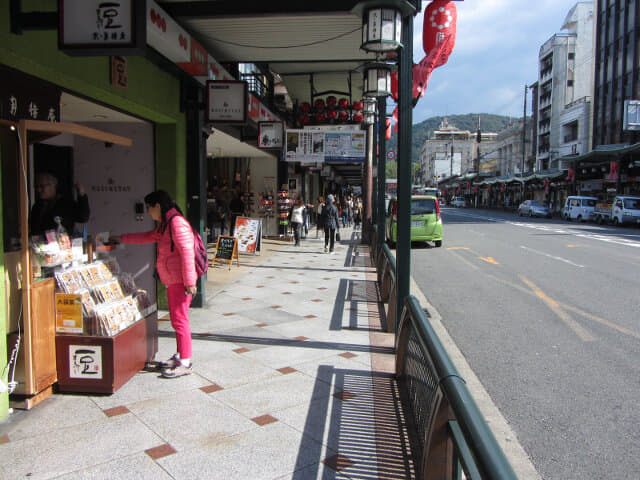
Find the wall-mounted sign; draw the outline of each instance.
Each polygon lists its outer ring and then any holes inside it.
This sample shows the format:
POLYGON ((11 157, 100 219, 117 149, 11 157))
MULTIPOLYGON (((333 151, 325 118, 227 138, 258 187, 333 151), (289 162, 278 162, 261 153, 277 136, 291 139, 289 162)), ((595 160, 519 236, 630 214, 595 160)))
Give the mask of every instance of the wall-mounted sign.
POLYGON ((58 0, 59 6, 59 49, 70 55, 98 56, 103 55, 140 55, 144 53, 145 43, 145 26, 144 22, 136 20, 144 18, 144 2, 132 0, 58 0))
POLYGON ((69 345, 69 378, 93 379, 98 380, 103 379, 102 356, 102 347, 93 345, 69 345))
POLYGON ((284 145, 284 129, 283 122, 259 122, 259 127, 258 148, 276 148, 281 149, 284 145))
POLYGON ((0 118, 15 122, 20 119, 29 119, 55 122, 60 121, 60 105, 61 91, 59 87, 16 70, 0 66, 0 118))
POLYGON ((623 131, 636 131, 640 130, 640 100, 624 100, 623 125, 623 131))
POLYGON ((127 61, 126 57, 122 56, 110 56, 110 84, 115 87, 123 90, 127 90, 128 85, 127 66, 127 61))
POLYGON ((247 83, 242 81, 222 81, 212 80, 206 82, 207 102, 206 118, 208 122, 219 123, 227 123, 244 124, 247 120, 247 98, 248 92, 247 83))

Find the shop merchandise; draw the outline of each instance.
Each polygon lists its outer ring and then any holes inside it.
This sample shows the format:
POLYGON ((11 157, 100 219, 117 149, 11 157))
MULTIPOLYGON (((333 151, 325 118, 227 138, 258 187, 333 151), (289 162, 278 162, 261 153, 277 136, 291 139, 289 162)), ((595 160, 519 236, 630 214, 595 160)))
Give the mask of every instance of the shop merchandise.
POLYGON ((149 301, 146 291, 138 289, 131 274, 127 273, 121 273, 117 260, 112 256, 105 256, 100 259, 88 264, 72 265, 60 268, 54 273, 59 292, 70 294, 80 295, 83 309, 83 332, 88 335, 107 336, 113 336, 154 311, 156 307, 149 301))

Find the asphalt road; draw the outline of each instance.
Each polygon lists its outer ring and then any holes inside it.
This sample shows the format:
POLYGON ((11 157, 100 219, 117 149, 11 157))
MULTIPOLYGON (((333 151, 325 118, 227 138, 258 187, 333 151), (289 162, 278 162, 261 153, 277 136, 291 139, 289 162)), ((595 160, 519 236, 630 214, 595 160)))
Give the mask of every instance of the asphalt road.
POLYGON ((557 220, 520 218, 515 214, 484 210, 443 208, 444 236, 442 248, 413 247, 411 254, 412 275, 424 294, 441 316, 444 325, 497 406, 515 431, 521 444, 544 479, 640 479, 640 229, 611 227, 557 220))

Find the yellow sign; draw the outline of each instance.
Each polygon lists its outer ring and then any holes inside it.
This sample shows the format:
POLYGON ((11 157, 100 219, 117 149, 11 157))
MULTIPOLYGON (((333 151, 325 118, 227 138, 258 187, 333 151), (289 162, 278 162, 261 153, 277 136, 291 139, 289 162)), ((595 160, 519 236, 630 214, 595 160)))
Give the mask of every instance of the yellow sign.
POLYGON ((56 332, 71 333, 83 333, 83 323, 82 296, 77 294, 64 294, 58 293, 55 295, 56 299, 56 332))

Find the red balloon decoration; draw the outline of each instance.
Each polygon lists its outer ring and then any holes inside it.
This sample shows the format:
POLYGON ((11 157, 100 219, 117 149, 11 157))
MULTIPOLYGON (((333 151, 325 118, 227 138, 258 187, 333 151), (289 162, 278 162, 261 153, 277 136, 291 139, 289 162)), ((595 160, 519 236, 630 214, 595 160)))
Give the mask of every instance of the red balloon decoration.
POLYGON ((303 115, 299 118, 299 122, 301 126, 308 125, 311 121, 311 117, 308 115, 303 115))
POLYGON ((309 113, 311 110, 311 105, 307 102, 302 102, 299 107, 299 110, 303 113, 309 113))

